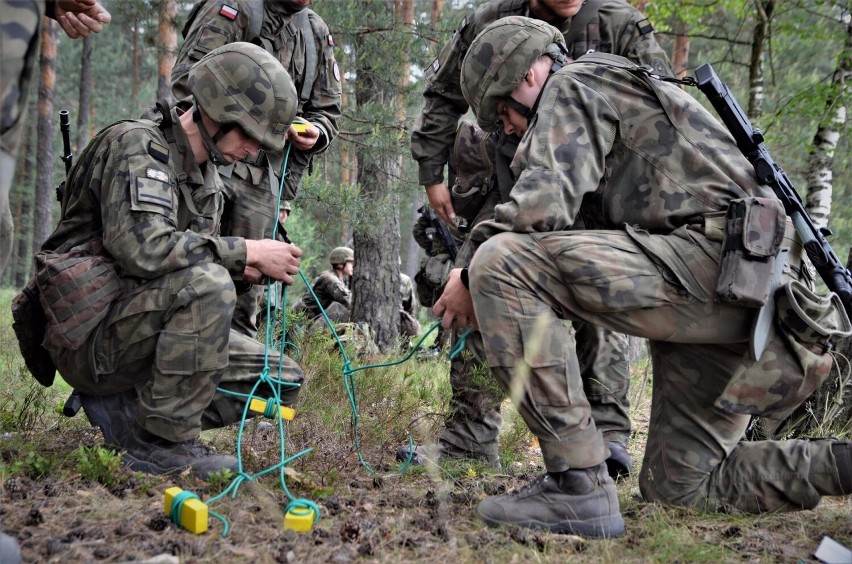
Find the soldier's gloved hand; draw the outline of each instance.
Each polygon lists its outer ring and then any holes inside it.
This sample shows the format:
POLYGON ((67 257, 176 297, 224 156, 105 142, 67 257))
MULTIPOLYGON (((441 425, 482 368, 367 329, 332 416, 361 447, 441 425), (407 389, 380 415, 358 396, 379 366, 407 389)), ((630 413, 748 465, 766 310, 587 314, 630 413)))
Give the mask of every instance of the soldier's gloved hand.
POLYGON ((448 279, 440 298, 432 308, 432 313, 437 317, 442 317, 441 326, 446 329, 463 329, 469 327, 479 328, 476 317, 470 292, 463 284, 461 278, 462 269, 457 268, 450 271, 448 279))
POLYGON ((87 37, 93 32, 98 33, 102 31, 104 24, 111 22, 111 14, 96 0, 58 0, 55 9, 55 15, 60 26, 69 38, 74 39, 81 37, 87 37))
POLYGON ((275 280, 279 280, 288 285, 292 284, 295 276, 298 272, 302 250, 298 247, 292 244, 269 239, 262 240, 246 240, 246 269, 243 276, 248 281, 250 267, 275 280))
POLYGON ((458 226, 457 218, 453 207, 449 189, 444 182, 425 187, 426 193, 430 206, 443 222, 456 227, 458 226))

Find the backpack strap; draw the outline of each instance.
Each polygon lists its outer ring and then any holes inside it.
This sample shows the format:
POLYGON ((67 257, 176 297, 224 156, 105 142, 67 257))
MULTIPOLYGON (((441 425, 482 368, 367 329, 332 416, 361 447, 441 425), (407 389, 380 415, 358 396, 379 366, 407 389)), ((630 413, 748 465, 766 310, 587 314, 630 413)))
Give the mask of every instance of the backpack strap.
POLYGON ((300 102, 303 103, 310 99, 313 88, 313 84, 317 77, 317 70, 319 62, 316 44, 313 31, 310 20, 310 15, 314 13, 307 8, 295 13, 287 29, 294 34, 300 29, 305 40, 305 73, 299 94, 300 102))
POLYGON ((604 0, 586 0, 577 14, 573 16, 568 30, 564 36, 566 45, 573 57, 573 46, 580 38, 585 30, 587 38, 584 50, 585 52, 596 51, 599 46, 600 38, 599 10, 604 0))

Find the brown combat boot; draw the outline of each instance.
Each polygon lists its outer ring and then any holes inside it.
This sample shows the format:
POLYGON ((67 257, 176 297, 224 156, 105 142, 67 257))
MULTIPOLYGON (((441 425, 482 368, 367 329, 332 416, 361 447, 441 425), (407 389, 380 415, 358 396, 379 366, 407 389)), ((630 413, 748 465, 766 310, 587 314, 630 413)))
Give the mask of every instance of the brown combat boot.
POLYGON ((597 538, 610 538, 622 536, 625 532, 623 519, 621 515, 614 480, 608 475, 606 463, 602 463, 598 466, 586 469, 575 469, 557 473, 549 473, 520 489, 504 495, 488 497, 477 506, 477 514, 489 525, 515 525, 532 529, 597 538))

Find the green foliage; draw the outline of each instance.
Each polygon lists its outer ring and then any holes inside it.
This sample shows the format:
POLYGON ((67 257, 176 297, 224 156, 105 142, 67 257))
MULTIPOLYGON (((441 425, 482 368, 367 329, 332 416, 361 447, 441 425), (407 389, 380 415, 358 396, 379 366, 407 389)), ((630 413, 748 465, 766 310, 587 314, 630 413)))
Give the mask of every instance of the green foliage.
POLYGON ((232 481, 237 476, 234 472, 226 468, 224 468, 208 475, 207 482, 212 491, 221 491, 228 487, 232 481))
POLYGON ((50 476, 57 466, 56 462, 53 458, 43 457, 39 452, 29 451, 24 459, 12 464, 11 468, 11 472, 17 474, 23 474, 31 479, 36 480, 50 476))
POLYGON ((126 482, 122 469, 121 455, 113 450, 98 446, 87 447, 81 445, 74 454, 78 471, 84 479, 97 482, 108 488, 114 488, 126 482))

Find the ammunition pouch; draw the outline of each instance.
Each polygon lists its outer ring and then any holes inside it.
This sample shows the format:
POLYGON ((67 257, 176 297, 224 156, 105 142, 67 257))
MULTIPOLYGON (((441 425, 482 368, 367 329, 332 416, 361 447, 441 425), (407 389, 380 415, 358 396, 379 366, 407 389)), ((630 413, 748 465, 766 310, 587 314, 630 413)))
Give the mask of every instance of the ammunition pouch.
POLYGON ((770 328, 770 346, 757 362, 747 357, 740 368, 735 372, 721 395, 715 402, 716 406, 731 412, 767 416, 783 419, 793 411, 819 387, 830 374, 833 363, 832 351, 835 341, 852 335, 852 327, 838 296, 833 293, 820 297, 799 281, 789 281, 775 293, 776 308, 774 321, 770 328))
POLYGON ((75 247, 63 254, 44 250, 35 256, 36 270, 35 280, 39 290, 39 296, 47 324, 43 346, 48 349, 53 347, 77 350, 88 338, 107 314, 113 301, 122 295, 120 281, 111 260, 99 254, 102 250, 102 242, 97 239, 75 247))
POLYGON ((742 307, 760 308, 767 302, 774 287, 778 282, 775 263, 784 240, 786 225, 786 214, 780 201, 774 198, 752 197, 731 201, 725 219, 723 243, 716 283, 715 297, 717 302, 742 307))

